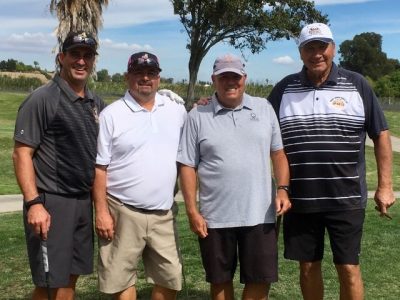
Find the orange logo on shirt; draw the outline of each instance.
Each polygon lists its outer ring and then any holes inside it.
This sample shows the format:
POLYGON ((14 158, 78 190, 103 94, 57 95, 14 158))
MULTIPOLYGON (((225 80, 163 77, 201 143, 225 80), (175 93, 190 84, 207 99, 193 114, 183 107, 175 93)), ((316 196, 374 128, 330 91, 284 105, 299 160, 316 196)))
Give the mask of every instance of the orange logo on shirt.
POLYGON ((336 97, 330 100, 330 104, 333 108, 343 110, 345 107, 347 102, 344 98, 340 97, 336 97))

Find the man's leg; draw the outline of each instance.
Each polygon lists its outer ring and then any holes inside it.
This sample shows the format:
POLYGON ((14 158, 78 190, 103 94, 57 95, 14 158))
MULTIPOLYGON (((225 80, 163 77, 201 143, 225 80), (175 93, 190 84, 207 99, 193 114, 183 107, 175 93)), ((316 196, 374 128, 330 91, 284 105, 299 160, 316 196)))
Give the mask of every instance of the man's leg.
POLYGON ((322 274, 321 265, 321 261, 317 261, 315 262, 300 262, 300 284, 303 297, 304 300, 323 300, 324 291, 322 274))
POLYGON ((115 294, 113 298, 117 300, 136 300, 136 290, 135 286, 132 286, 122 291, 115 294))
POLYGON ((152 291, 152 295, 151 299, 154 300, 175 300, 177 295, 177 291, 175 290, 169 289, 155 284, 152 291))
POLYGON ((268 300, 268 296, 270 287, 270 284, 265 283, 261 283, 257 284, 255 283, 251 283, 253 284, 245 284, 242 297, 243 300, 268 300))
POLYGON ((234 300, 234 295, 233 284, 232 280, 227 282, 219 284, 210 284, 211 299, 214 300, 234 300))
POLYGON ((339 277, 340 285, 340 300, 360 300, 364 299, 364 289, 363 284, 360 267, 359 265, 340 265, 336 264, 335 266, 339 277))
MULTIPOLYGON (((51 294, 52 300, 73 300, 75 295, 75 289, 77 280, 79 276, 77 275, 71 275, 70 278, 70 282, 68 286, 67 287, 59 288, 52 288, 51 290, 51 294)), ((46 300, 48 299, 47 288, 41 287, 35 287, 32 297, 32 300, 46 300)))

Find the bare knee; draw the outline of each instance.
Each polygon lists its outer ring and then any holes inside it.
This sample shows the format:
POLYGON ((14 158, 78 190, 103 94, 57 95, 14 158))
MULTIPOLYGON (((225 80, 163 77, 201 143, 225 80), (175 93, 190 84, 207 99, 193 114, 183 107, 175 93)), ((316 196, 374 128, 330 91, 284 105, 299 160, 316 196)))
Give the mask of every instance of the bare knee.
POLYGON ((321 273, 321 261, 316 261, 318 262, 300 262, 300 273, 302 277, 307 278, 314 277, 321 273))
POLYGON ((361 279, 361 273, 360 266, 358 265, 350 265, 346 264, 348 265, 335 265, 336 269, 337 270, 340 282, 344 283, 353 284, 360 281, 361 279))

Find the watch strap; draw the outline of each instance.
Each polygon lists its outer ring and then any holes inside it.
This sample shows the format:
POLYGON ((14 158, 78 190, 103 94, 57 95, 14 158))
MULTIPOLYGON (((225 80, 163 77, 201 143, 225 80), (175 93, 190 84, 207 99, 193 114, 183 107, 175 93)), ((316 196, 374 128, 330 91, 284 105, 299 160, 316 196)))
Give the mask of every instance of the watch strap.
POLYGON ((30 207, 37 204, 41 204, 44 205, 44 201, 40 196, 40 195, 38 196, 32 200, 26 201, 24 203, 25 209, 28 211, 30 207))
POLYGON ((278 187, 277 185, 277 190, 281 190, 279 189, 285 190, 289 195, 290 191, 290 187, 287 185, 279 185, 278 187))

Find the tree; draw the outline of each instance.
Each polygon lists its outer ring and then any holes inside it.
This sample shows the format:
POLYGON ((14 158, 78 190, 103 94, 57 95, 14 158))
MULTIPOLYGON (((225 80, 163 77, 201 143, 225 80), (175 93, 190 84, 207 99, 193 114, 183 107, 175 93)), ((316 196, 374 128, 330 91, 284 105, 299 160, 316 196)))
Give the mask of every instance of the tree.
POLYGON ((113 74, 111 78, 112 82, 124 82, 125 78, 125 76, 120 73, 117 73, 113 74))
POLYGON ((375 84, 374 89, 379 97, 386 97, 390 99, 394 99, 392 98, 399 99, 400 97, 400 70, 398 70, 393 72, 378 79, 375 84))
POLYGON ((314 9, 314 3, 306 0, 266 1, 254 0, 212 0, 208 1, 198 0, 171 0, 174 8, 174 14, 178 15, 188 36, 187 48, 190 52, 189 67, 189 84, 187 96, 187 102, 191 102, 194 97, 194 89, 200 64, 207 53, 215 44, 224 41, 236 48, 242 50, 249 47, 252 53, 257 53, 264 49, 268 41, 273 41, 283 38, 287 39, 297 36, 303 25, 317 21, 328 22, 327 16, 314 9))
POLYGON ((110 82, 111 80, 111 76, 109 74, 107 69, 103 69, 97 72, 97 81, 100 82, 110 82))
POLYGON ((109 1, 107 0, 50 0, 50 12, 57 15, 59 22, 56 32, 59 48, 60 48, 64 39, 70 31, 84 31, 92 34, 94 38, 98 41, 98 31, 102 26, 103 21, 102 14, 103 7, 107 6, 109 1))
POLYGON ((363 33, 354 36, 353 40, 345 40, 339 47, 339 53, 341 57, 339 61, 339 65, 344 68, 360 73, 365 76, 368 76, 375 80, 394 71, 399 68, 400 64, 398 60, 394 59, 388 59, 386 53, 382 52, 382 36, 379 34, 371 32, 363 33))

